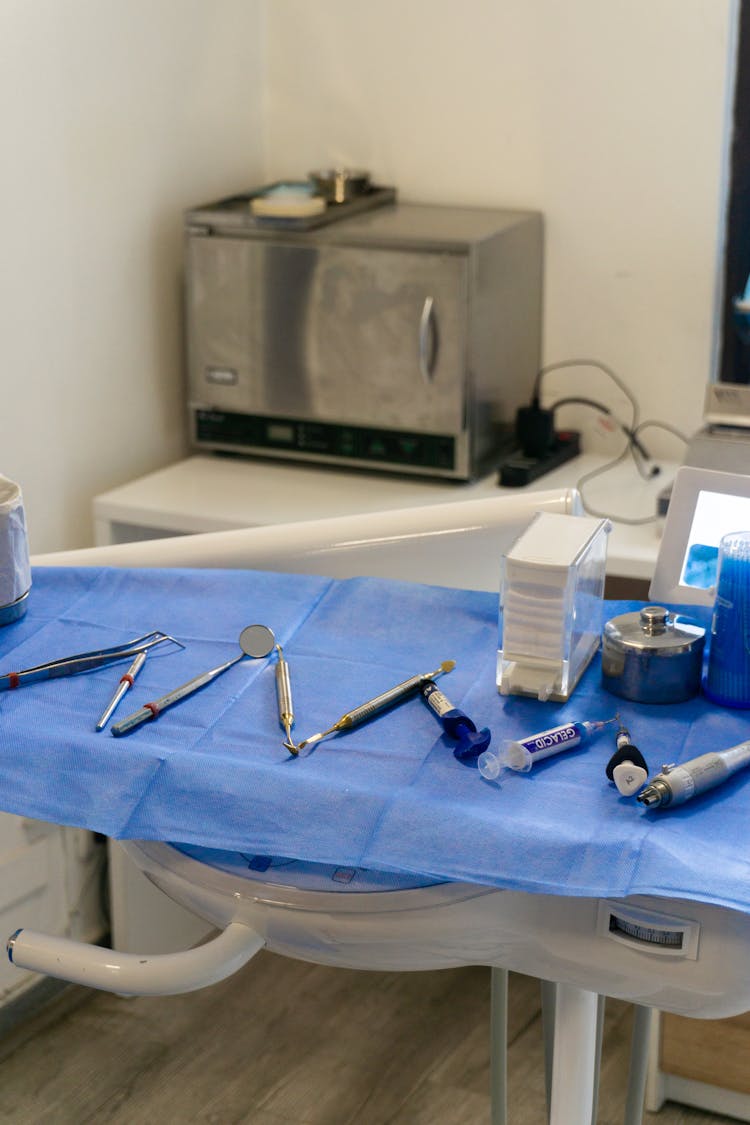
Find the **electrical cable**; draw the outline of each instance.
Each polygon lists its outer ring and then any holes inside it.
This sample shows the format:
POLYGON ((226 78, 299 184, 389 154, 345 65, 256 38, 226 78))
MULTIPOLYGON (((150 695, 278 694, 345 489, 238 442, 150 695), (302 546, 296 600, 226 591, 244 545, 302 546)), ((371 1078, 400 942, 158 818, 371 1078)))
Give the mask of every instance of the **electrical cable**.
POLYGON ((629 427, 615 416, 610 408, 592 399, 581 396, 570 396, 556 401, 549 409, 554 411, 556 407, 572 403, 587 405, 610 417, 626 436, 627 444, 619 454, 604 465, 583 475, 576 483, 584 510, 591 516, 609 519, 613 522, 636 526, 654 522, 660 517, 655 513, 647 517, 631 518, 598 511, 588 504, 584 495, 584 486, 592 480, 608 472, 619 464, 630 454, 641 479, 648 480, 659 472, 658 466, 651 465, 651 470, 646 473, 635 452, 647 463, 652 461, 639 438, 640 433, 646 428, 660 428, 676 437, 687 445, 690 441, 684 434, 671 424, 654 420, 638 422, 639 408, 636 399, 624 382, 611 367, 593 358, 583 357, 546 364, 537 371, 532 391, 532 405, 540 410, 541 383, 544 376, 553 371, 579 367, 591 367, 605 374, 623 394, 630 405, 632 416, 629 427))
MULTIPOLYGON (((558 407, 571 404, 579 404, 591 407, 610 417, 628 438, 632 450, 637 450, 645 463, 652 462, 652 459, 637 436, 637 429, 630 428, 614 415, 611 409, 605 405, 589 398, 578 396, 570 396, 557 400, 547 408, 552 412, 558 407)), ((652 464, 650 471, 644 473, 644 469, 634 456, 634 462, 644 480, 658 474, 659 470, 658 466, 652 464)))
MULTIPOLYGON (((606 464, 583 475, 576 483, 584 510, 590 515, 599 518, 608 518, 613 522, 636 526, 656 522, 660 517, 655 513, 647 517, 633 518, 621 516, 615 516, 607 512, 596 511, 586 500, 584 494, 584 485, 597 477, 605 474, 623 461, 630 451, 632 455, 632 447, 629 441, 620 454, 606 464)), ((660 428, 676 437, 687 445, 690 441, 684 434, 671 424, 653 420, 648 420, 641 423, 635 428, 635 433, 646 428, 660 428)))
POLYGON ((635 429, 638 419, 639 408, 636 399, 620 377, 607 365, 595 359, 589 358, 576 358, 548 364, 539 369, 536 376, 532 392, 532 402, 539 406, 541 381, 544 376, 552 371, 575 367, 591 367, 598 370, 608 376, 624 395, 630 404, 632 412, 631 429, 635 429))

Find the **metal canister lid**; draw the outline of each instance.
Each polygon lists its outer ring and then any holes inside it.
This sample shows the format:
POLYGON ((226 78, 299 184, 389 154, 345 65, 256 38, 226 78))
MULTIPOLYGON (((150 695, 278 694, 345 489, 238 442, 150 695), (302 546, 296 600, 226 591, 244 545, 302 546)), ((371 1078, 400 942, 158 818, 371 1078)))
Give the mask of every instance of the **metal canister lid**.
POLYGON ((625 698, 643 702, 677 702, 692 698, 700 688, 705 631, 697 622, 669 612, 665 607, 650 605, 640 610, 615 617, 605 624, 602 641, 602 676, 604 687, 625 698))

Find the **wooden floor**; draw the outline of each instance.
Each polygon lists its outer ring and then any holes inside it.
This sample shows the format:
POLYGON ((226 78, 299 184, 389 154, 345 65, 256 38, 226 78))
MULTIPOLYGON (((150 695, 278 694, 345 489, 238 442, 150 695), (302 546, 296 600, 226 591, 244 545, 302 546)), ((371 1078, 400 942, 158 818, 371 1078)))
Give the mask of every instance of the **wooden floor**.
MULTIPOLYGON (((195 1122, 204 1125, 429 1125, 487 1125, 489 1118, 489 969, 474 968, 422 973, 375 973, 323 968, 262 952, 234 977, 199 993, 163 999, 125 999, 74 987, 0 1037, 0 1121, 5 1125, 178 1125, 195 1122)), ((529 977, 511 976, 509 1024, 510 1125, 544 1125, 545 1111, 539 985, 529 977)), ((630 1036, 630 1005, 608 1000, 598 1125, 621 1125, 630 1036)), ((645 1114, 648 1125, 706 1125, 729 1120, 668 1103, 658 1115, 645 1114)))

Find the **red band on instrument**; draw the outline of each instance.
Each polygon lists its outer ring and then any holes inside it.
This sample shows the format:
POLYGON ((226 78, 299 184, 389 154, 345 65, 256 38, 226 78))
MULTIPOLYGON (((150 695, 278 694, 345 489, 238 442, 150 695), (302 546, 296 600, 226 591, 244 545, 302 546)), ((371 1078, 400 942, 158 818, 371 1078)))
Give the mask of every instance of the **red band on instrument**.
POLYGON ((152 714, 156 719, 160 712, 159 708, 156 703, 152 702, 144 703, 144 707, 152 712, 152 714))
POLYGON ((129 673, 125 673, 121 678, 120 683, 127 682, 132 687, 134 683, 134 677, 129 673))
POLYGON ((13 672, 8 674, 9 686, 10 689, 14 689, 18 687, 20 682, 20 673, 13 672))

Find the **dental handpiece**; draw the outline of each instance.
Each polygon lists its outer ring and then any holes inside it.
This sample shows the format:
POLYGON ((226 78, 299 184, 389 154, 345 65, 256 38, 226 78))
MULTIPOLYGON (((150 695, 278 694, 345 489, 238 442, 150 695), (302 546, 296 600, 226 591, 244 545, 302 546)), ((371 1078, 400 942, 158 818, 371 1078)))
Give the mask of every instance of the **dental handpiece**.
POLYGON ((309 737, 298 744, 300 750, 327 737, 349 730, 365 722, 375 715, 417 691, 422 684, 452 670, 455 666, 455 660, 446 660, 434 671, 415 675, 343 715, 339 720, 326 730, 309 737))
POLYGON ((281 645, 277 644, 276 649, 278 657, 275 669, 275 678, 279 718, 280 723, 286 734, 285 746, 294 756, 298 755, 298 748, 294 743, 291 734, 295 721, 292 698, 290 676, 288 663, 284 657, 281 645))
POLYGON ((638 801, 650 808, 660 808, 684 803, 693 797, 721 784, 736 772, 750 764, 750 741, 746 741, 725 750, 706 753, 679 765, 663 766, 660 774, 653 778, 637 797, 638 801))

